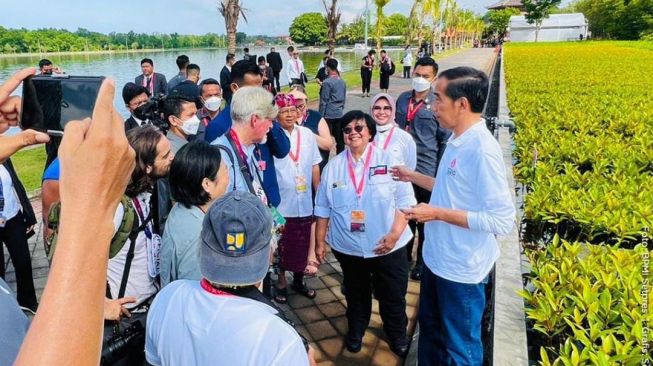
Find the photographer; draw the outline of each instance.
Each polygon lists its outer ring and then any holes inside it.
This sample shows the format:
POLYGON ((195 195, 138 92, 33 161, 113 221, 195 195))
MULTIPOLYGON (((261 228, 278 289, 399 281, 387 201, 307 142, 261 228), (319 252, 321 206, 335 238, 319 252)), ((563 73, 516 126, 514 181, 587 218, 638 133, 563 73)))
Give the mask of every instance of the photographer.
POLYGON ((151 124, 151 122, 146 114, 147 112, 148 102, 150 102, 150 94, 147 88, 138 85, 129 81, 123 88, 122 95, 126 108, 130 111, 131 115, 125 122, 125 130, 126 132, 133 128, 151 124))
POLYGON ((272 217, 266 206, 255 196, 248 192, 234 191, 218 199, 209 209, 203 222, 199 251, 199 267, 202 277, 202 281, 178 280, 167 285, 153 303, 148 318, 146 341, 146 360, 153 365, 239 365, 260 366, 289 365, 298 366, 314 364, 312 349, 304 346, 301 338, 293 326, 281 318, 281 312, 257 290, 257 286, 266 275, 271 252, 270 247, 272 217))

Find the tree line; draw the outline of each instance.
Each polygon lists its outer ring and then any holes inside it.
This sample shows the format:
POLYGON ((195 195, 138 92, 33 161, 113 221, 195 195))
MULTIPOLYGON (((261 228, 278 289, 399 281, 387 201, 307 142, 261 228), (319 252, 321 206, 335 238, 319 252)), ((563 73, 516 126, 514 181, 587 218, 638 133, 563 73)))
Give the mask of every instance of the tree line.
MULTIPOLYGON (((210 33, 202 35, 182 35, 177 33, 167 34, 154 34, 136 33, 132 31, 125 33, 118 33, 114 32, 107 34, 100 33, 81 28, 74 32, 62 29, 39 29, 35 30, 21 29, 7 29, 0 26, 0 53, 33 53, 56 52, 102 51, 123 50, 156 49, 198 48, 215 47, 227 47, 227 39, 225 35, 210 33)), ((279 43, 278 37, 259 35, 250 36, 241 32, 236 32, 235 39, 238 44, 259 43, 279 43)))

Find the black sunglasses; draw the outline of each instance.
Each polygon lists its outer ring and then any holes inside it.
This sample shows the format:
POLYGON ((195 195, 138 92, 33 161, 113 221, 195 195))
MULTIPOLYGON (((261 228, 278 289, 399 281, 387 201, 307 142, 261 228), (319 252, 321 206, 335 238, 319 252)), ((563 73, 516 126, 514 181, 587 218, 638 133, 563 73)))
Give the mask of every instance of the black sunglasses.
POLYGON ((352 131, 354 131, 358 133, 361 133, 363 130, 365 126, 361 125, 357 125, 353 127, 353 128, 349 126, 346 127, 342 130, 344 134, 348 135, 352 133, 352 131))

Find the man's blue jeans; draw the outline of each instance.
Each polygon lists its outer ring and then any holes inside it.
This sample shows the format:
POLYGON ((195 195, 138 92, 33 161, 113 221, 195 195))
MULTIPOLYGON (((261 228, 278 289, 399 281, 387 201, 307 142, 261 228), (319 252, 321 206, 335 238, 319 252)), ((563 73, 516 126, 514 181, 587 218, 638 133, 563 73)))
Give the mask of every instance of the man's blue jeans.
POLYGON ((481 328, 482 318, 485 306, 485 288, 488 278, 477 284, 469 284, 453 282, 437 276, 424 264, 422 271, 420 295, 419 318, 420 331, 418 349, 418 365, 425 366, 458 365, 481 366, 483 362, 483 347, 481 337, 481 328))

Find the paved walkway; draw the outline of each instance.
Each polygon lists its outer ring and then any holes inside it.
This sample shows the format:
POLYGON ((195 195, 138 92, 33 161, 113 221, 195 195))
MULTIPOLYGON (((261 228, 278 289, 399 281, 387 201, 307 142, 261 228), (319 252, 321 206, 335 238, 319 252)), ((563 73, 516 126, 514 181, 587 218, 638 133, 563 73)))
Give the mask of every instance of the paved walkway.
MULTIPOLYGON (((288 304, 280 306, 286 315, 296 323, 298 331, 308 339, 315 350, 318 365, 354 365, 387 366, 402 365, 403 361, 391 352, 382 328, 377 301, 373 300, 373 312, 369 327, 363 340, 363 349, 355 355, 344 349, 343 340, 347 330, 346 311, 346 301, 340 290, 342 279, 342 272, 339 264, 331 253, 328 253, 328 263, 321 265, 318 276, 307 280, 308 285, 317 290, 317 298, 310 300, 289 290, 288 304)), ((470 66, 482 69, 488 73, 494 59, 493 49, 468 49, 437 61, 441 70, 458 66, 470 66)), ((42 226, 39 219, 37 234, 29 242, 32 258, 33 274, 38 297, 40 298, 47 279, 49 269, 42 243, 42 226)), ((416 324, 420 283, 409 280, 407 296, 408 331, 411 336, 416 324)), ((371 98, 363 98, 359 88, 348 91, 346 110, 359 109, 368 112, 371 98)), ((401 79, 402 70, 399 65, 395 76, 391 77, 389 93, 396 97, 402 92, 411 88, 411 79, 401 79)), ((6 281, 15 289, 15 273, 6 253, 7 268, 6 281)), ((33 204, 37 217, 41 218, 41 204, 38 198, 33 204)), ((372 95, 379 92, 377 79, 372 82, 372 95)))

